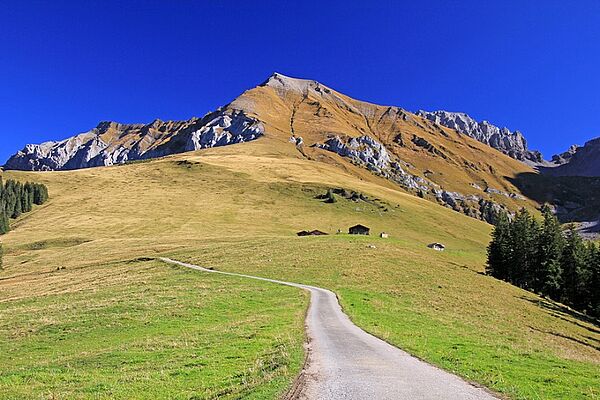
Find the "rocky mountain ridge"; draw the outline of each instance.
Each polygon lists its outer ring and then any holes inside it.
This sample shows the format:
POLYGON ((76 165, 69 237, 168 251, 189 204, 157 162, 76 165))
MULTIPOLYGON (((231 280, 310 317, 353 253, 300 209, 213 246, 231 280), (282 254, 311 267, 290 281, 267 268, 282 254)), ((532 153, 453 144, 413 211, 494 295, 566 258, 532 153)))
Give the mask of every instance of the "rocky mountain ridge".
POLYGON ((263 134, 264 128, 259 121, 246 115, 241 111, 221 109, 200 118, 194 118, 184 121, 166 121, 156 120, 149 124, 122 124, 108 121, 102 122, 94 129, 62 141, 27 145, 6 162, 5 169, 27 170, 34 171, 67 170, 101 166, 108 166, 137 160, 154 158, 171 154, 244 142, 256 139, 263 134))
POLYGON ((562 165, 568 163, 576 152, 578 148, 582 147, 580 146, 575 144, 570 146, 569 149, 562 153, 558 154, 552 156, 551 160, 552 164, 557 165, 562 165))
MULTIPOLYGON (((445 190, 439 185, 426 178, 406 172, 402 165, 408 168, 412 166, 389 153, 383 144, 368 136, 347 139, 346 141, 336 135, 322 144, 317 143, 313 146, 332 152, 349 159, 354 163, 362 166, 379 175, 396 183, 408 191, 414 193, 423 198, 429 196, 435 199, 438 203, 474 218, 494 223, 497 214, 502 211, 511 213, 503 206, 493 201, 487 196, 472 194, 466 195, 456 192, 445 190)), ((489 187, 483 189, 475 183, 471 186, 487 194, 498 194, 514 199, 525 200, 525 198, 517 194, 509 193, 489 187)))
POLYGON ((450 112, 442 110, 430 111, 418 110, 416 114, 431 121, 455 130, 460 133, 467 135, 502 152, 510 157, 534 167, 543 173, 558 176, 600 176, 598 157, 598 142, 600 138, 588 141, 584 146, 572 145, 565 152, 552 156, 550 161, 544 160, 543 155, 538 151, 529 149, 524 135, 519 131, 511 131, 507 128, 496 126, 487 121, 478 122, 467 114, 460 112, 450 112))
POLYGON ((552 168, 545 168, 541 169, 542 172, 554 176, 569 176, 596 177, 600 177, 600 137, 588 141, 582 146, 572 145, 567 152, 557 155, 553 157, 553 163, 558 165, 552 168))
POLYGON ((526 139, 521 132, 517 130, 512 132, 506 127, 498 127, 485 120, 480 122, 477 121, 465 113, 457 112, 450 112, 442 110, 434 111, 429 111, 419 110, 416 114, 431 121, 455 130, 463 134, 467 135, 504 153, 513 158, 533 165, 540 164, 544 162, 542 155, 539 151, 529 150, 526 139))

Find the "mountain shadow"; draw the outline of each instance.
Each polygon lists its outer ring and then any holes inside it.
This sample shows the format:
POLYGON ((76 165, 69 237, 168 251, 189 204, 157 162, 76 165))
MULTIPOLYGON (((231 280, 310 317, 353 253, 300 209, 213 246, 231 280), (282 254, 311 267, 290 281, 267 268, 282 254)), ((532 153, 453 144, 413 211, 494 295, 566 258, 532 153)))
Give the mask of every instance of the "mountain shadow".
POLYGON ((600 231, 597 221, 600 215, 600 177, 566 176, 551 176, 537 173, 525 172, 513 177, 505 176, 505 178, 517 187, 523 195, 539 203, 548 203, 556 206, 557 216, 562 223, 575 222, 586 222, 589 226, 583 227, 591 232, 600 231))

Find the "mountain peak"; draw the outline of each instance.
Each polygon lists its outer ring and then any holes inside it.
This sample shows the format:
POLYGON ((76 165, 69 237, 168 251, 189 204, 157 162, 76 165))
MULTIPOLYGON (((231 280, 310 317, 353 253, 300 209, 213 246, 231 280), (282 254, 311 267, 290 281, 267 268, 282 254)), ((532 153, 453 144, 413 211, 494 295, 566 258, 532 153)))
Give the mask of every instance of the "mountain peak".
POLYGON ((323 86, 318 81, 291 77, 275 72, 260 86, 267 86, 272 87, 277 89, 290 90, 301 92, 305 92, 311 87, 323 86))

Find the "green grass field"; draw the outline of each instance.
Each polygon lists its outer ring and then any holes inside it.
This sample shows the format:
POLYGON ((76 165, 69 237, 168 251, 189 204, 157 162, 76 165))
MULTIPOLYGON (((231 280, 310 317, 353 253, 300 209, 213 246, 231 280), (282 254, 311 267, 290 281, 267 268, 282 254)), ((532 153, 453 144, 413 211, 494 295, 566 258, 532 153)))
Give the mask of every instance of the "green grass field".
POLYGON ((113 399, 157 399, 273 398, 282 393, 299 370, 303 358, 302 343, 306 295, 300 291, 277 285, 201 274, 155 261, 133 261, 57 271, 42 277, 48 293, 2 302, 0 309, 0 398, 5 399, 113 399))
POLYGON ((224 393, 233 398, 275 398, 290 386, 303 361, 303 320, 308 298, 302 291, 277 285, 183 270, 159 262, 138 260, 164 255, 219 269, 323 286, 336 291, 346 312, 359 326, 432 363, 516 399, 599 398, 600 329, 572 311, 482 274, 490 226, 399 191, 378 178, 262 149, 258 143, 186 154, 146 163, 52 174, 4 173, 5 177, 47 183, 51 194, 51 201, 15 222, 13 231, 2 238, 6 246, 5 269, 0 272, 0 392, 10 398, 214 398, 224 393), (295 232, 305 229, 320 229, 331 233, 357 223, 369 225, 375 234, 389 231, 391 238, 339 236, 297 238, 295 232), (331 205, 313 198, 330 187, 342 187, 366 193, 373 202, 354 202, 342 199, 331 205), (425 247, 433 241, 445 243, 448 250, 440 254, 425 247))
POLYGON ((482 255, 475 251, 448 251, 441 254, 401 239, 382 239, 342 235, 333 237, 267 239, 236 244, 238 250, 234 256, 227 251, 231 243, 212 243, 190 255, 188 251, 172 254, 175 257, 224 270, 253 274, 332 288, 339 296, 344 309, 359 326, 423 359, 515 399, 562 399, 597 398, 598 394, 599 328, 572 316, 569 310, 553 309, 554 305, 520 289, 481 274, 480 262, 482 255), (373 243, 377 249, 368 248, 373 243))

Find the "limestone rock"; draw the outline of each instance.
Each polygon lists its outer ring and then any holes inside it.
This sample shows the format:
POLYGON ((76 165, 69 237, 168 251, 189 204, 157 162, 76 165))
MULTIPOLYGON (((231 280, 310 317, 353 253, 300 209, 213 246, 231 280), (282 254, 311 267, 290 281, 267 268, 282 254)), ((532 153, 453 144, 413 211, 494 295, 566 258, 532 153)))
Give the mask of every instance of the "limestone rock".
POLYGON ((246 115, 242 110, 217 110, 201 119, 195 118, 185 121, 164 121, 156 120, 149 124, 121 124, 113 122, 101 122, 96 128, 63 141, 43 143, 39 145, 29 144, 10 158, 5 165, 6 169, 35 171, 64 170, 113 165, 133 160, 146 159, 205 148, 222 146, 254 140, 264 134, 264 126, 259 121, 246 115))
MULTIPOLYGON (((406 189, 422 197, 427 193, 434 197, 440 204, 469 216, 489 222, 493 222, 498 212, 506 209, 491 200, 474 195, 464 195, 460 193, 443 190, 436 184, 425 178, 408 173, 401 167, 402 161, 391 155, 382 143, 368 136, 352 137, 343 139, 337 135, 329 138, 325 143, 318 143, 314 146, 329 151, 349 159, 354 163, 368 169, 374 173, 395 182, 406 189)), ((499 191, 487 191, 487 193, 496 193, 515 198, 510 194, 499 191)))
POLYGON ((526 139, 520 131, 511 132, 508 128, 501 128, 494 125, 487 121, 478 122, 465 113, 444 111, 442 110, 430 112, 429 111, 419 110, 416 114, 433 122, 447 127, 469 136, 502 152, 518 160, 534 164, 543 162, 542 154, 538 151, 529 150, 526 139))

